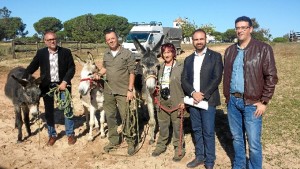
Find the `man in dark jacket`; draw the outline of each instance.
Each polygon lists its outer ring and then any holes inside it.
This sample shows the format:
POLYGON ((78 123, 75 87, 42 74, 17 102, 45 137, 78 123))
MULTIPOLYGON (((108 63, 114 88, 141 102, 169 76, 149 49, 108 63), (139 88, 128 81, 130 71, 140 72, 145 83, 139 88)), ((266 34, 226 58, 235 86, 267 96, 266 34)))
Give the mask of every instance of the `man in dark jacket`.
MULTIPOLYGON (((57 38, 55 32, 46 32, 44 36, 44 40, 46 47, 38 50, 35 56, 29 65, 26 69, 27 73, 32 74, 38 69, 40 69, 40 74, 42 81, 40 87, 45 107, 45 116, 48 128, 48 132, 49 138, 47 145, 52 146, 55 142, 57 138, 57 135, 54 124, 54 97, 46 94, 50 89, 50 87, 58 86, 59 91, 64 91, 68 88, 71 93, 71 80, 75 73, 75 66, 73 58, 70 50, 68 49, 57 46, 57 38)), ((72 113, 72 108, 69 113, 70 117, 65 116, 65 120, 66 134, 68 137, 68 144, 70 145, 75 144, 76 140, 74 136, 74 122, 72 118, 70 118, 72 113)))
POLYGON ((227 105, 229 125, 233 138, 233 144, 235 152, 233 168, 238 169, 246 168, 245 137, 245 132, 246 132, 249 145, 249 169, 262 169, 262 150, 261 141, 262 115, 266 110, 267 104, 272 97, 278 80, 274 57, 272 48, 267 44, 256 40, 251 37, 251 33, 253 30, 251 18, 244 16, 235 19, 235 29, 238 40, 237 44, 232 45, 226 49, 224 59, 224 69, 223 90, 227 105))
POLYGON ((222 79, 223 66, 221 54, 211 50, 206 47, 206 35, 205 31, 199 29, 193 32, 192 39, 195 50, 195 52, 186 58, 184 62, 184 66, 182 75, 181 79, 182 87, 184 91, 186 96, 192 97, 194 104, 198 104, 200 102, 208 102, 208 108, 199 108, 194 106, 190 106, 188 110, 190 114, 191 123, 194 136, 195 144, 195 152, 196 158, 186 165, 189 168, 193 168, 198 166, 201 164, 205 164, 205 168, 210 169, 214 168, 215 154, 215 120, 216 106, 220 105, 220 96, 219 92, 218 87, 222 79))

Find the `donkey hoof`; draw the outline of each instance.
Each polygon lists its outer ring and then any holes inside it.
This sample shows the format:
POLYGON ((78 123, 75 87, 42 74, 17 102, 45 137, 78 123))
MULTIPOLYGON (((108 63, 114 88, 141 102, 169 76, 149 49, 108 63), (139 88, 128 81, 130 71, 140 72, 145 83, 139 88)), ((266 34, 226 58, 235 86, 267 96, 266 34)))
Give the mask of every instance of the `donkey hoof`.
POLYGON ((93 141, 93 137, 89 136, 87 140, 89 141, 93 141))
POLYGON ((17 140, 17 144, 23 143, 22 142, 22 140, 17 140))
POLYGON ((149 143, 149 145, 152 145, 155 141, 154 140, 150 140, 149 143))

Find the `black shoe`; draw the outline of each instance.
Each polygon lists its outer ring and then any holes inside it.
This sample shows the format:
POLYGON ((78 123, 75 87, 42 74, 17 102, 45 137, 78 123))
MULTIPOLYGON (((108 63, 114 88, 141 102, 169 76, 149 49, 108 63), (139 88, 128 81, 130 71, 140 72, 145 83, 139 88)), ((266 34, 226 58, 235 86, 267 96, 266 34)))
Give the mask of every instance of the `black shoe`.
POLYGON ((117 148, 119 146, 111 143, 108 144, 102 149, 107 153, 108 153, 113 150, 117 148))
POLYGON ((200 165, 203 165, 204 163, 204 161, 199 161, 196 157, 195 159, 188 163, 187 166, 189 168, 194 168, 200 165))
POLYGON ((205 166, 206 169, 213 169, 213 166, 205 166))
POLYGON ((185 152, 183 149, 180 156, 178 153, 178 151, 175 151, 175 154, 173 158, 171 159, 175 162, 177 162, 181 161, 181 159, 185 156, 185 152))
POLYGON ((135 145, 131 144, 128 145, 128 150, 127 151, 128 155, 134 155, 135 151, 135 145))
POLYGON ((158 156, 166 151, 166 149, 157 148, 153 151, 152 155, 153 157, 157 157, 158 156))

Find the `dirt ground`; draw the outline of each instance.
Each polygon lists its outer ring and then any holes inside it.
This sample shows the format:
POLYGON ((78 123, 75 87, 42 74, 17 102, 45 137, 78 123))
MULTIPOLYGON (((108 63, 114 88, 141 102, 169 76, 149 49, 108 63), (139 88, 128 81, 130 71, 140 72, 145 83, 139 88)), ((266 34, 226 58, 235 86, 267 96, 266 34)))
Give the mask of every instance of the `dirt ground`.
MULTIPOLYGON (((125 142, 122 143, 118 150, 110 154, 106 154, 102 149, 108 142, 107 138, 101 139, 98 134, 92 142, 87 142, 87 135, 85 131, 85 119, 77 90, 77 86, 79 83, 79 74, 81 67, 76 61, 77 69, 76 74, 72 81, 73 85, 73 100, 75 108, 75 130, 77 141, 75 145, 69 146, 67 142, 67 138, 64 131, 65 130, 62 119, 57 119, 56 127, 59 138, 53 147, 45 146, 48 139, 45 121, 41 124, 35 123, 30 126, 33 133, 31 137, 27 138, 21 143, 17 144, 17 129, 14 128, 15 117, 11 101, 4 96, 4 87, 9 69, 19 65, 26 65, 9 61, 0 61, 0 140, 0 168, 28 168, 32 169, 37 168, 99 168, 116 169, 135 168, 154 169, 177 168, 186 168, 186 164, 194 158, 194 148, 190 133, 185 135, 186 151, 185 157, 179 162, 173 162, 172 158, 174 154, 172 143, 170 143, 166 152, 158 157, 152 157, 151 154, 156 145, 149 145, 149 136, 140 138, 143 142, 139 145, 142 148, 133 156, 127 156, 127 146, 125 142), (42 130, 39 132, 39 127, 42 130)), ((225 112, 219 108, 216 117, 216 154, 217 158, 215 162, 215 168, 231 168, 232 148, 227 120, 227 116, 225 112)), ((23 127, 23 136, 27 136, 24 125, 23 127)), ((269 164, 264 164, 264 168, 275 168, 269 166, 269 164)), ((40 110, 44 113, 43 103, 41 103, 40 110)), ((186 56, 192 52, 187 52, 180 57, 186 56)), ((94 131, 94 135, 97 135, 97 131, 94 131)), ((203 165, 197 168, 204 168, 203 165)), ((148 128, 145 125, 145 130, 148 128)))

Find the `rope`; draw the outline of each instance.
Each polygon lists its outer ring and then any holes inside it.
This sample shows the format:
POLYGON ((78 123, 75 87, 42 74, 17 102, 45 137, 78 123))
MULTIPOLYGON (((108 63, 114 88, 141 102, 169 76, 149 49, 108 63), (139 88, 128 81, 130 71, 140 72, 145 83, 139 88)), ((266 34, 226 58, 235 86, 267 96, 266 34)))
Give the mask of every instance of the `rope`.
POLYGON ((183 135, 183 126, 184 114, 184 110, 179 110, 180 114, 180 129, 179 133, 180 135, 179 139, 178 154, 180 157, 182 154, 182 143, 183 137, 182 139, 183 135))
POLYGON ((53 97, 56 103, 57 107, 59 110, 63 110, 64 112, 65 117, 70 118, 72 118, 74 116, 73 113, 69 113, 72 111, 70 111, 72 106, 72 98, 70 93, 68 89, 66 87, 66 90, 62 91, 59 90, 59 86, 58 85, 55 87, 50 89, 50 91, 46 93, 48 95, 53 97))
MULTIPOLYGON (((134 95, 134 99, 128 102, 127 111, 125 117, 125 119, 122 119, 122 137, 125 136, 132 138, 136 136, 137 135, 138 143, 140 142, 139 131, 138 111, 137 108, 137 99, 139 102, 143 101, 141 99, 137 98, 134 95), (136 125, 136 130, 135 128, 136 125)), ((105 78, 100 78, 106 83, 108 87, 112 92, 113 94, 113 91, 111 87, 108 83, 105 78)), ((137 148, 133 154, 133 155, 137 153, 141 148, 140 146, 138 149, 137 148)), ((123 96, 128 97, 125 95, 120 95, 123 96)))
POLYGON ((136 116, 137 114, 136 104, 133 102, 136 102, 136 100, 131 100, 133 101, 128 102, 128 107, 127 112, 125 116, 125 118, 122 122, 123 129, 122 134, 128 137, 134 138, 137 134, 136 130, 135 129, 136 123, 138 127, 137 121, 138 117, 136 116))

